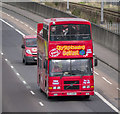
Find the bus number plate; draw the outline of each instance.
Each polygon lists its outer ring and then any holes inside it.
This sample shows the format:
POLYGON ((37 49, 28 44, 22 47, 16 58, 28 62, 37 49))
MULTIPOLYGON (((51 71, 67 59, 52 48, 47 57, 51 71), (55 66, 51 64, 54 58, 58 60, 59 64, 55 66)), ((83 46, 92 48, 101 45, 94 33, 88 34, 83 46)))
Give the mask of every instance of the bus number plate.
POLYGON ((71 93, 67 93, 67 95, 77 95, 77 93, 73 92, 71 93))

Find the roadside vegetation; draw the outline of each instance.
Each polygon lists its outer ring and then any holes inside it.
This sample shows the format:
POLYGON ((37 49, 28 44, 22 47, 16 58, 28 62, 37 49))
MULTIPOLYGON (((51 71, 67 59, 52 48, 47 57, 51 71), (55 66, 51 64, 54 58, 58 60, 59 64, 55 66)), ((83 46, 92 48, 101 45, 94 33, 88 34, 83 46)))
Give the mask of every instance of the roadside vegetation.
MULTIPOLYGON (((104 3, 104 9, 106 9, 114 11, 120 11, 120 7, 119 9, 120 6, 116 5, 118 4, 113 4, 115 5, 105 2, 107 3, 104 3)), ((101 7, 101 3, 99 2, 80 2, 80 4, 89 5, 90 6, 99 7, 100 8, 101 7)))
MULTIPOLYGON (((68 13, 70 13, 78 17, 83 18, 87 20, 89 20, 89 21, 101 26, 114 32, 117 33, 119 32, 118 28, 119 24, 119 19, 105 15, 104 16, 104 24, 101 24, 101 13, 97 11, 93 10, 95 11, 90 11, 86 9, 87 10, 80 8, 82 7, 72 7, 72 9, 69 5, 69 9, 70 8, 68 13)), ((45 2, 45 4, 49 6, 65 12, 67 11, 67 7, 66 2, 45 2)), ((112 3, 105 2, 107 3, 104 3, 104 9, 108 9, 112 11, 116 11, 119 12, 120 10, 120 6, 118 4, 114 3, 110 4, 112 3)), ((91 6, 98 7, 100 8, 101 6, 101 2, 79 2, 79 4, 82 4, 91 6)))

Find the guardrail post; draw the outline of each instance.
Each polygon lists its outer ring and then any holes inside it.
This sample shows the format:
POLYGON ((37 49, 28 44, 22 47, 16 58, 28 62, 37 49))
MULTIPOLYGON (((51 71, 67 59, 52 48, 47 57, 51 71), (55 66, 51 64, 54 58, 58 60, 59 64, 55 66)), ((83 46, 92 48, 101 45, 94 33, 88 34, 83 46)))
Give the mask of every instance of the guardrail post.
POLYGON ((103 12, 104 4, 103 0, 102 0, 101 5, 101 23, 102 25, 104 20, 103 19, 103 12))

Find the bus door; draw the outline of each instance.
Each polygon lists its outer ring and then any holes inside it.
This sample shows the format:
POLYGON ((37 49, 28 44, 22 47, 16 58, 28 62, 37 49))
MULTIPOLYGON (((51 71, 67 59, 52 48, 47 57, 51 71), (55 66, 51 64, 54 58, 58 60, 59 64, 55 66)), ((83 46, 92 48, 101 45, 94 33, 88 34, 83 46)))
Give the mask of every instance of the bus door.
POLYGON ((48 80, 47 82, 48 79, 47 74, 48 70, 47 72, 48 68, 47 69, 48 65, 46 64, 48 64, 46 59, 44 57, 43 62, 43 68, 42 72, 43 78, 42 76, 43 80, 43 88, 46 92, 47 88, 47 84, 48 80))
POLYGON ((39 86, 40 86, 44 85, 42 84, 43 82, 42 76, 43 78, 42 71, 42 57, 38 51, 38 60, 37 58, 38 61, 37 66, 38 64, 37 74, 38 72, 38 77, 37 81, 39 86), (39 84, 40 84, 41 85, 39 85, 39 84))

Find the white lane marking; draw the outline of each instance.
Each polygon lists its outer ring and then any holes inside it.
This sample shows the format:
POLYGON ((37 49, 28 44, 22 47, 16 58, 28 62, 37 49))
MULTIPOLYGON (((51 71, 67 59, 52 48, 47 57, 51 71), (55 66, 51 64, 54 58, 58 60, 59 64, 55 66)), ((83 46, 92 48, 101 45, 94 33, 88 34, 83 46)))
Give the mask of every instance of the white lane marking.
POLYGON ((100 75, 98 73, 94 71, 95 74, 98 75, 100 75))
POLYGON ((32 95, 34 95, 36 94, 32 91, 30 91, 32 95))
POLYGON ((8 13, 7 16, 10 16, 8 13))
MULTIPOLYGON (((16 31, 23 36, 24 36, 26 35, 11 25, 7 22, 0 18, 1 21, 5 23, 16 31)), ((21 21, 20 20, 20 22, 21 22, 21 21)))
POLYGON ((27 89, 31 89, 31 88, 28 84, 26 87, 27 89))
POLYGON ((20 75, 10 62, 8 59, 5 59, 5 60, 7 63, 12 69, 15 73, 19 79, 21 81, 25 84, 28 84, 26 82, 20 75))
POLYGON ((102 77, 107 83, 111 84, 113 84, 109 81, 104 77, 102 77))
POLYGON ((25 84, 27 84, 26 81, 23 80, 22 82, 25 84))
POLYGON ((21 21, 20 22, 21 24, 25 24, 21 21))
POLYGON ((15 67, 11 66, 12 69, 15 67))
POLYGON ((20 20, 16 19, 14 20, 18 21, 20 20))
POLYGON ((3 55, 2 51, 1 54, 2 55, 3 55))
POLYGON ((34 29, 30 27, 31 31, 32 30, 34 29))
POLYGON ((97 92, 94 93, 104 102, 109 106, 116 112, 120 113, 120 111, 110 103, 101 95, 97 92))
POLYGON ((12 28, 14 28, 14 27, 2 19, 0 18, 1 21, 5 23, 12 28))
POLYGON ((14 30, 23 36, 24 36, 26 35, 17 29, 14 30))
POLYGON ((8 61, 6 58, 5 61, 8 61))
POLYGON ((12 20, 13 19, 15 18, 11 16, 12 20))
POLYGON ((29 27, 27 26, 29 25, 25 24, 26 27, 29 27))
POLYGON ((116 89, 120 91, 120 89, 118 88, 116 89))
POLYGON ((17 72, 16 75, 20 76, 19 72, 18 74, 17 72))
POLYGON ((3 12, 1 13, 5 14, 7 13, 3 12))
POLYGON ((42 106, 43 106, 45 105, 41 102, 38 103, 42 106))

